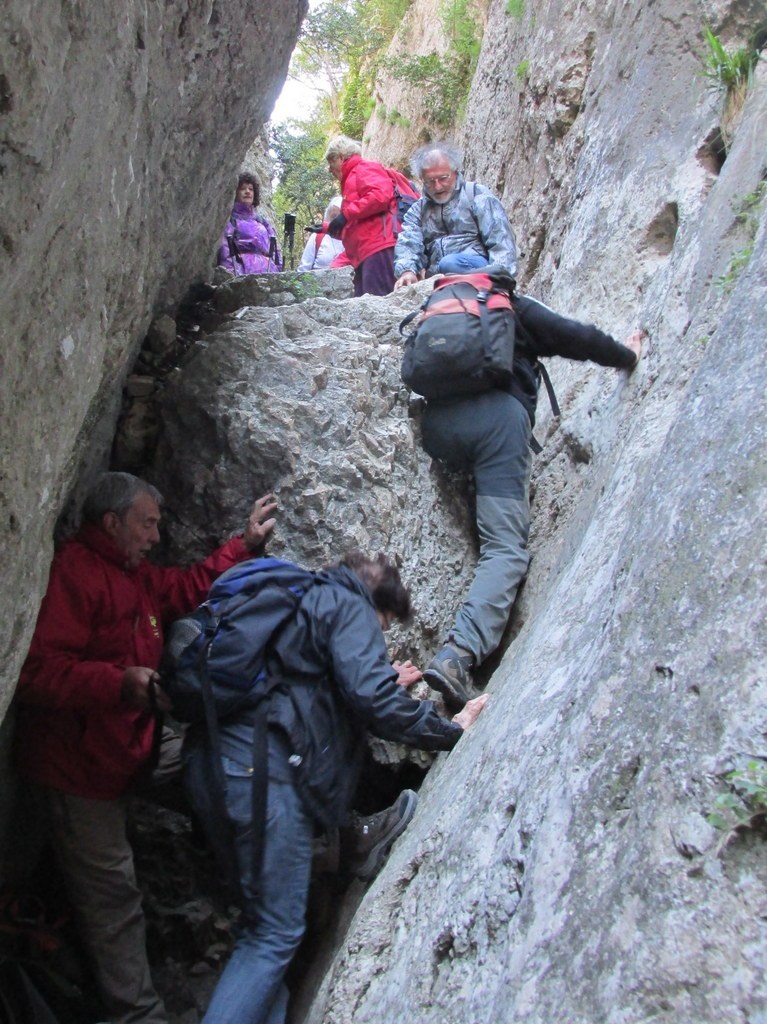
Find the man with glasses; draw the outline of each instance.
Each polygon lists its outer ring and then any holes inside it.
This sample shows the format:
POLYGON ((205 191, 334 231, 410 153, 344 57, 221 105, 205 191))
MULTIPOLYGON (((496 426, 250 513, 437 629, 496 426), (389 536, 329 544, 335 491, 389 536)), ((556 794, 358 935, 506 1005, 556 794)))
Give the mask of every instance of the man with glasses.
POLYGON ((490 264, 503 268, 514 278, 517 262, 514 234, 501 202, 486 186, 465 180, 461 174, 462 152, 450 143, 442 142, 423 145, 413 154, 410 164, 412 173, 422 181, 425 193, 408 211, 397 239, 394 256, 396 280, 394 290, 417 281, 422 272, 429 276, 439 273, 468 273, 490 264))

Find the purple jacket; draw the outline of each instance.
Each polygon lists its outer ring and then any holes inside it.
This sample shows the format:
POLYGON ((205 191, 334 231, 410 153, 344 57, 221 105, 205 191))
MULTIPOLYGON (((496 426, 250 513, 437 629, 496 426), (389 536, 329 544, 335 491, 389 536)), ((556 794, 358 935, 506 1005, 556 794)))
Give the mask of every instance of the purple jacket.
POLYGON ((267 221, 246 204, 235 202, 230 218, 226 225, 219 245, 217 265, 224 268, 236 276, 251 274, 278 272, 283 269, 281 254, 278 249, 275 231, 267 221))

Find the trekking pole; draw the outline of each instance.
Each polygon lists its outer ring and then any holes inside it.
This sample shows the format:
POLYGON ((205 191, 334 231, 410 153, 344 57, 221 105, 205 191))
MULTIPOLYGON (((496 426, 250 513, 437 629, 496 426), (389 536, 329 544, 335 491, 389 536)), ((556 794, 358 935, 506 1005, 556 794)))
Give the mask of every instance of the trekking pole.
POLYGON ((295 233, 296 215, 291 213, 284 214, 284 223, 283 252, 288 251, 290 260, 290 269, 294 270, 294 241, 295 233))

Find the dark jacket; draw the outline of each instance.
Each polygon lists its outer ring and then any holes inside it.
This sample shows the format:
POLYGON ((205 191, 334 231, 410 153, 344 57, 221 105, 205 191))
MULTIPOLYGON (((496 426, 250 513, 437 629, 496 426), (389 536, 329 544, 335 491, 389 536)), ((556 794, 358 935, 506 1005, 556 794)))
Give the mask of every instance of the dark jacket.
MULTIPOLYGON (((295 783, 308 812, 326 828, 341 822, 354 794, 359 760, 367 730, 380 737, 431 750, 451 749, 463 733, 462 728, 437 714, 432 701, 416 701, 396 682, 397 673, 391 664, 369 591, 354 573, 342 566, 319 574, 319 582, 309 589, 296 616, 279 636, 269 672, 278 672, 286 682, 270 697, 269 726, 287 737, 295 783)), ((222 752, 236 759, 250 756, 250 744, 237 726, 230 730, 224 725, 221 732, 222 752)))
POLYGON ((561 316, 543 304, 527 296, 515 294, 513 298, 516 330, 513 379, 509 391, 526 407, 532 425, 534 421, 540 375, 538 357, 559 356, 580 361, 592 360, 600 365, 621 368, 631 368, 635 362, 635 354, 628 348, 594 326, 561 316))

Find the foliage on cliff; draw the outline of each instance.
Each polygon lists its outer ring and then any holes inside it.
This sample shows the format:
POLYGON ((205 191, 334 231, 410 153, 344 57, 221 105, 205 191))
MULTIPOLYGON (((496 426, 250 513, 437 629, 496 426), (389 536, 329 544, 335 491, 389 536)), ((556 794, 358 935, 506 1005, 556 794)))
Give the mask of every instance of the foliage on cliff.
POLYGON ((322 94, 314 109, 307 112, 307 118, 292 119, 287 125, 273 128, 270 142, 277 158, 279 184, 274 198, 279 213, 290 210, 307 219, 322 209, 336 188, 327 173, 322 157, 325 143, 331 135, 341 133, 362 140, 364 127, 374 108, 373 85, 385 51, 413 0, 327 0, 307 15, 292 61, 290 74, 297 79, 319 84, 322 94))

